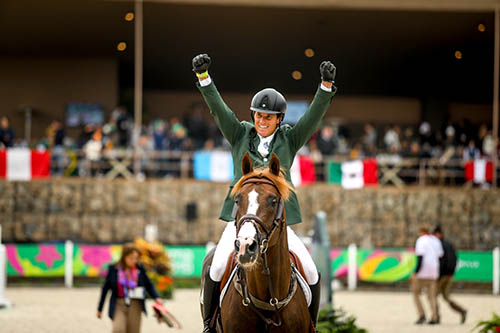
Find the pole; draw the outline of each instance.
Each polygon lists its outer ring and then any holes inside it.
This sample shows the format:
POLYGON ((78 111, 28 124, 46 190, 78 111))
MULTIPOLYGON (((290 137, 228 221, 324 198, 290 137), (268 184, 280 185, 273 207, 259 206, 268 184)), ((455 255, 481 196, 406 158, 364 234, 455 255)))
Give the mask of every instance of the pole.
POLYGON ((493 251, 493 293, 494 295, 498 295, 500 291, 500 247, 496 247, 493 251))
POLYGON ((321 275, 321 280, 320 309, 328 305, 333 305, 333 300, 331 284, 332 281, 330 251, 330 241, 327 229, 326 214, 324 211, 319 211, 316 215, 315 219, 314 232, 312 239, 311 250, 312 256, 321 275))
POLYGON ((352 291, 356 289, 357 283, 357 246, 354 244, 350 244, 348 248, 348 289, 352 291))
POLYGON ((7 266, 6 259, 6 250, 5 245, 1 244, 0 245, 0 309, 3 308, 10 308, 12 303, 8 300, 4 298, 4 292, 6 285, 6 280, 7 274, 6 270, 7 266))
POLYGON ((65 243, 65 285, 68 289, 73 287, 73 250, 74 246, 72 241, 67 240, 65 243))
POLYGON ((134 172, 137 177, 140 172, 139 140, 142 123, 142 106, 143 72, 143 0, 136 0, 135 3, 135 77, 134 100, 134 117, 135 121, 133 141, 134 143, 134 172))
POLYGON ((500 17, 499 8, 495 8, 495 12, 494 53, 494 83, 493 106, 493 134, 494 148, 492 156, 493 170, 493 180, 492 184, 493 188, 497 188, 497 173, 498 155, 497 151, 498 143, 498 133, 499 111, 499 93, 500 57, 500 47, 499 43, 500 31, 500 17))

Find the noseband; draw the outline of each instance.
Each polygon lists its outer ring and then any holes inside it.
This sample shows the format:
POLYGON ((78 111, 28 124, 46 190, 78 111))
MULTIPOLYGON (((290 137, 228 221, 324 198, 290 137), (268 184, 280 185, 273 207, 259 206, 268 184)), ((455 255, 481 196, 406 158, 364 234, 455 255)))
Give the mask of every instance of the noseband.
MULTIPOLYGON (((273 222, 269 230, 263 220, 258 216, 254 214, 244 214, 236 223, 237 230, 243 223, 248 222, 256 226, 257 234, 257 240, 264 263, 264 268, 262 272, 267 278, 269 291, 271 298, 267 303, 250 294, 247 284, 246 275, 244 268, 238 265, 237 277, 235 283, 235 288, 243 298, 242 303, 245 307, 249 307, 266 323, 266 327, 272 325, 277 327, 282 324, 280 312, 291 300, 297 289, 297 283, 292 269, 292 275, 290 283, 289 293, 285 299, 279 300, 275 297, 272 280, 267 258, 267 252, 269 241, 277 227, 283 222, 283 201, 280 197, 273 222), (271 311, 278 316, 278 320, 276 321, 266 317, 260 310, 271 311), (261 228, 265 236, 259 231, 261 228)), ((279 190, 274 182, 267 178, 250 178, 243 182, 242 187, 249 184, 265 184, 273 186, 279 194, 279 190)), ((236 213, 238 207, 236 203, 233 210, 233 219, 236 219, 236 213)))

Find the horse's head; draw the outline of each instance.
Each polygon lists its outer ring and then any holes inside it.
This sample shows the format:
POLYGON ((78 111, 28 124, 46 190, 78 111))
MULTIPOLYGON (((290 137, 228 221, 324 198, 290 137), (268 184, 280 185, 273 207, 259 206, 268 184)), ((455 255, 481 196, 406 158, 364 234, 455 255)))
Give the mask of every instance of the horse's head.
POLYGON ((273 153, 268 168, 254 170, 248 153, 242 158, 242 166, 243 176, 234 187, 232 193, 236 204, 233 214, 236 225, 236 231, 235 250, 238 262, 247 267, 252 266, 268 248, 276 244, 285 225, 284 203, 288 198, 293 189, 280 173, 280 162, 278 157, 273 153))

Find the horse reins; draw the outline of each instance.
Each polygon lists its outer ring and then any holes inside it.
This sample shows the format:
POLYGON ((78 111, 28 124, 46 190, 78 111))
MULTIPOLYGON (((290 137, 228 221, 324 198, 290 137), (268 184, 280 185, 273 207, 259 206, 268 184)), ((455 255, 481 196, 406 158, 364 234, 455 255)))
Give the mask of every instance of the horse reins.
MULTIPOLYGON (((266 323, 266 327, 272 325, 277 327, 282 324, 280 313, 283 308, 288 304, 294 295, 297 289, 297 284, 292 269, 292 274, 290 284, 289 293, 286 298, 280 301, 275 297, 272 279, 267 259, 267 251, 270 240, 276 228, 279 227, 282 220, 284 206, 281 197, 270 229, 269 231, 260 217, 254 214, 245 214, 237 221, 236 226, 240 226, 246 222, 252 223, 255 225, 259 225, 266 235, 262 238, 260 233, 257 234, 257 240, 264 263, 264 268, 262 272, 267 278, 269 291, 271 297, 269 302, 265 302, 250 294, 247 284, 245 271, 239 264, 237 267, 237 278, 235 281, 235 287, 242 297, 242 303, 245 307, 249 307, 266 323), (264 316, 265 315, 259 310, 272 311, 279 317, 277 322, 264 316)), ((279 190, 274 182, 267 178, 249 178, 243 182, 242 187, 248 184, 266 184, 275 187, 279 194, 279 190)))

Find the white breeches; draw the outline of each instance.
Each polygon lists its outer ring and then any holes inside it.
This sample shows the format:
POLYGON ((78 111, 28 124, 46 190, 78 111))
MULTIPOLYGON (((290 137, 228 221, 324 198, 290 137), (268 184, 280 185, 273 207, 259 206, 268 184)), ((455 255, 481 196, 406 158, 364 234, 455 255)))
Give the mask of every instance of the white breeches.
MULTIPOLYGON (((226 227, 217 245, 210 270, 210 278, 214 281, 221 281, 226 267, 229 256, 234 249, 234 242, 236 238, 236 230, 234 222, 228 222, 226 227)), ((319 278, 316 266, 312 258, 307 249, 302 242, 291 228, 287 226, 288 248, 298 256, 303 266, 307 281, 311 286, 317 283, 319 278)))

